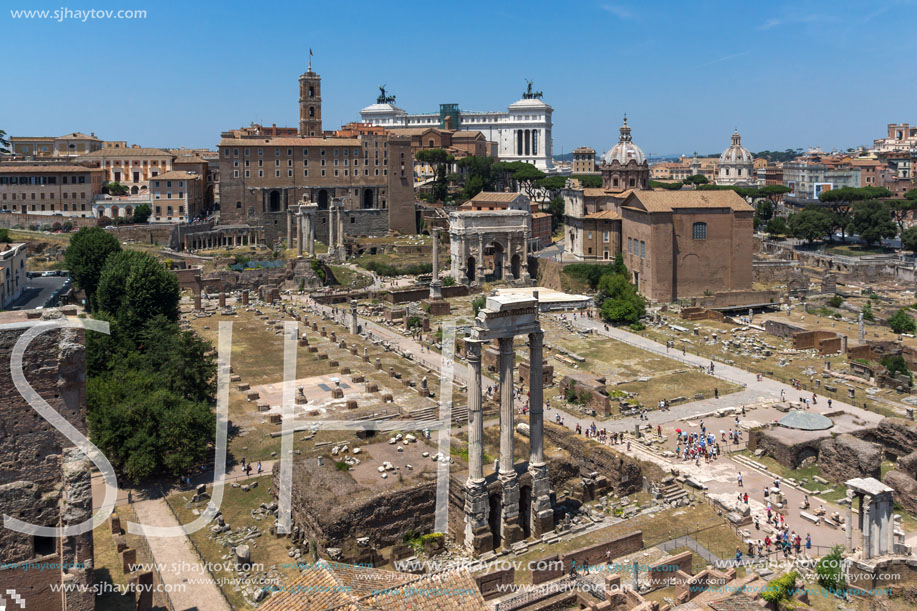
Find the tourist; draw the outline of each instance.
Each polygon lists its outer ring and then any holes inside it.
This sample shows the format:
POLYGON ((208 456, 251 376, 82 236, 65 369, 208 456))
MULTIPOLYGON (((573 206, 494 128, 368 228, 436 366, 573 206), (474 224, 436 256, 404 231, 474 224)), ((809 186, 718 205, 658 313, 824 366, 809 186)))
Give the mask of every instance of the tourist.
POLYGON ((262 473, 262 465, 260 459, 257 463, 257 472, 258 474, 262 473))
POLYGON ((781 389, 780 394, 780 401, 783 402, 785 401, 785 390, 783 389, 781 389))
POLYGON ((743 496, 744 503, 747 505, 749 501, 749 497, 747 492, 745 492, 743 496))
POLYGON ((718 387, 715 387, 714 390, 714 398, 717 399, 718 399, 719 396, 718 387))
POLYGON ((743 487, 743 480, 742 473, 740 472, 738 472, 737 479, 738 485, 739 487, 743 487))
POLYGON ((811 534, 807 533, 805 545, 807 552, 806 551, 807 555, 810 552, 812 543, 811 542, 811 534))
POLYGON ((765 548, 768 554, 770 553, 770 549, 772 541, 771 540, 769 536, 770 535, 766 535, 764 541, 765 548))
POLYGON ((741 563, 742 557, 742 552, 741 550, 738 546, 736 549, 736 563, 737 565, 741 563))
POLYGON ((246 465, 246 461, 244 457, 241 460, 241 467, 243 471, 245 471, 246 465))
POLYGON ((831 409, 832 405, 832 400, 830 397, 827 401, 827 403, 829 410, 831 409))
POLYGON ((760 530, 760 521, 758 516, 756 515, 754 518, 755 529, 758 530, 760 530))

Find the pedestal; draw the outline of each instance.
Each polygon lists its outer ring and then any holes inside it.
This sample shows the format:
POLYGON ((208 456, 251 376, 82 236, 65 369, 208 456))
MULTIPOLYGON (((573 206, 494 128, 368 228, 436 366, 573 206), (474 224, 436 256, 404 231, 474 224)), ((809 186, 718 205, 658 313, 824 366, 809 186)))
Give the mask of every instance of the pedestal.
POLYGON ((532 477, 532 497, 530 515, 530 529, 532 537, 538 538, 554 529, 554 514, 550 497, 550 482, 546 465, 530 465, 528 470, 532 477))
POLYGON ((430 299, 442 299, 442 283, 438 280, 433 280, 430 285, 430 299))
POLYGON ((514 543, 524 540, 524 532, 521 525, 519 509, 520 489, 516 472, 500 474, 499 478, 502 485, 501 530, 503 548, 509 550, 514 543))
POLYGON ((489 501, 486 487, 483 480, 475 481, 467 480, 464 487, 465 499, 464 511, 465 517, 464 544, 467 550, 473 554, 480 555, 493 550, 493 538, 488 520, 489 512, 489 501))

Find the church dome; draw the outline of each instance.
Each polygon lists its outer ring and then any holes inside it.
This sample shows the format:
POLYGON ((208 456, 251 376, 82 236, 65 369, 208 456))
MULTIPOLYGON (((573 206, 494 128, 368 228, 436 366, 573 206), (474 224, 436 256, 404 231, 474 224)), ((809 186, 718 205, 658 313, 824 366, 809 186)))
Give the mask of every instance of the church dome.
POLYGON ((741 145, 741 137, 737 130, 732 134, 731 145, 721 154, 720 161, 721 164, 740 164, 753 162, 753 156, 748 150, 741 145))
POLYGON ((631 129, 627 124, 627 120, 625 116, 624 122, 620 129, 620 135, 618 143, 616 144, 603 155, 604 162, 609 164, 615 161, 623 165, 633 160, 639 165, 645 164, 646 160, 644 153, 631 139, 631 129))

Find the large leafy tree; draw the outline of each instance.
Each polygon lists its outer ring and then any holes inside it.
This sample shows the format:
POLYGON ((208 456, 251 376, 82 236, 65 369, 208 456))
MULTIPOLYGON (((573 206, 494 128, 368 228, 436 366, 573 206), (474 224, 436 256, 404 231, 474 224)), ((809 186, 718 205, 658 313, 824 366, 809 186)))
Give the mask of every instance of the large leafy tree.
POLYGON ((549 176, 537 181, 536 187, 538 187, 542 202, 548 202, 560 198, 560 194, 566 185, 567 178, 563 176, 549 176))
POLYGON ((75 283, 87 294, 87 303, 90 309, 94 308, 93 300, 105 262, 110 255, 121 252, 121 247, 117 238, 98 227, 84 228, 72 236, 65 254, 65 262, 75 283))
POLYGON ((809 207, 797 213, 790 215, 788 219, 788 226, 790 235, 796 238, 805 240, 810 244, 829 235, 833 228, 834 222, 829 212, 823 209, 815 207, 809 207))
POLYGON ((448 195, 448 188, 447 175, 448 165, 454 161, 454 156, 441 148, 432 148, 430 149, 423 149, 417 152, 415 157, 419 161, 430 164, 434 171, 434 179, 432 188, 434 199, 445 202, 448 195))
POLYGON ((709 183, 709 180, 703 175, 699 174, 695 174, 687 177, 683 182, 686 184, 701 185, 705 185, 709 183))
POLYGON ((495 190, 498 173, 494 166, 496 161, 490 157, 470 156, 455 161, 460 171, 455 177, 455 181, 462 186, 464 198, 470 199, 482 191, 491 191, 495 190))
POLYGON ((573 175, 572 178, 577 179, 580 183, 583 188, 602 188, 602 177, 599 175, 588 174, 590 175, 573 175))
POLYGON ((7 137, 7 133, 4 130, 0 129, 0 154, 6 154, 10 152, 9 147, 10 143, 7 137))
POLYGON ((914 333, 917 329, 917 322, 909 315, 905 309, 899 309, 895 314, 888 319, 888 326, 896 333, 914 333))
POLYGON ((646 300, 637 293, 636 287, 630 283, 627 275, 620 273, 611 273, 603 276, 599 282, 596 302, 601 303, 601 312, 604 319, 610 322, 632 324, 638 322, 641 317, 645 315, 646 307, 646 300))
POLYGON ((533 165, 528 163, 520 162, 521 166, 513 173, 513 178, 519 186, 520 190, 526 194, 531 199, 535 200, 540 190, 538 185, 546 176, 546 174, 533 165))
POLYGON ((901 234, 902 247, 907 250, 917 253, 917 225, 904 230, 901 234))
POLYGON ((147 204, 140 204, 134 209, 132 217, 132 221, 135 223, 142 224, 147 222, 152 213, 151 205, 147 204))
POLYGON ((855 233, 870 246, 884 238, 893 238, 897 233, 897 227, 892 218, 890 207, 886 202, 875 200, 866 200, 854 204, 852 217, 849 226, 850 231, 855 233))
POLYGON ((95 299, 97 309, 116 317, 123 330, 133 337, 144 325, 147 321, 160 315, 170 321, 178 321, 179 288, 177 276, 164 268, 162 264, 150 255, 136 251, 124 251, 110 256, 101 274, 95 299))
POLYGON ((790 188, 784 185, 768 185, 758 189, 758 196, 765 199, 769 200, 772 204, 776 205, 776 204, 784 194, 791 192, 790 188))
POLYGON ((830 207, 834 214, 834 227, 840 230, 842 234, 842 239, 846 239, 846 234, 850 218, 850 214, 854 204, 865 200, 891 196, 891 192, 884 188, 872 187, 844 187, 822 192, 819 197, 820 201, 830 207))
POLYGON ((788 230, 786 222, 783 217, 774 217, 767 222, 765 229, 765 231, 772 237, 786 234, 788 230))

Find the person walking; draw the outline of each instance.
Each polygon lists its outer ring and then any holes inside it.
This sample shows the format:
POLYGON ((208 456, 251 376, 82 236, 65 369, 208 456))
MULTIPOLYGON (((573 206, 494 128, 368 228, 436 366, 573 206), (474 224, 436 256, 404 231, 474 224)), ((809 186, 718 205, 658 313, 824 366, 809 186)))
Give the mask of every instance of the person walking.
POLYGON ((737 476, 737 482, 739 487, 743 487, 743 479, 742 474, 740 471, 737 476))

